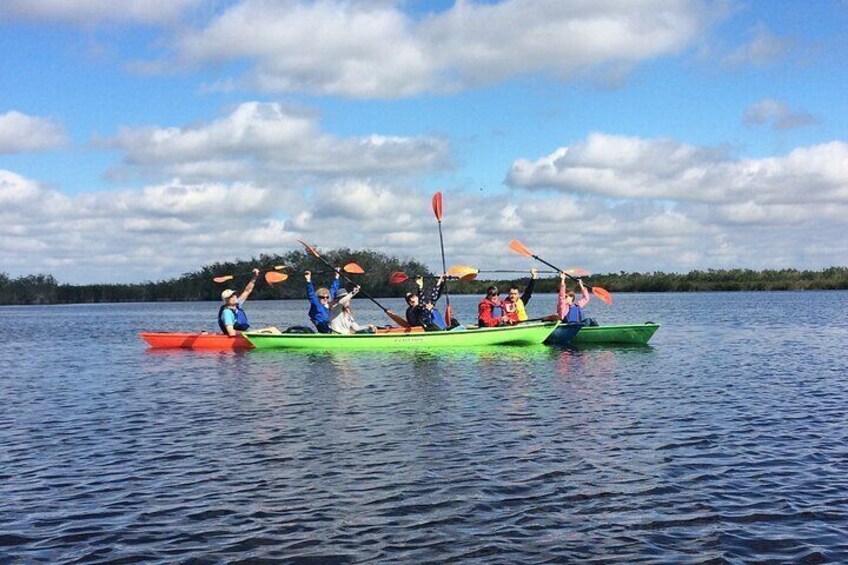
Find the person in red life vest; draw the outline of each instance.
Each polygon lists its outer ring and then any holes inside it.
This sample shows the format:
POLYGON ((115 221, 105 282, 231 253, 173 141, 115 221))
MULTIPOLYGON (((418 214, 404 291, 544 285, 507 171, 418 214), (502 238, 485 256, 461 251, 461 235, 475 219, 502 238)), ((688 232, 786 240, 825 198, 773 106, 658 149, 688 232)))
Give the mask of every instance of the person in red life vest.
POLYGON ((592 325, 592 320, 583 314, 583 308, 590 302, 590 296, 581 279, 578 279, 581 294, 581 298, 577 299, 575 293, 567 290, 565 282, 566 274, 562 272, 559 272, 560 284, 557 305, 557 313, 563 323, 583 324, 592 325))
POLYGON ((494 327, 502 325, 507 322, 504 317, 498 290, 497 286, 491 286, 487 288, 486 295, 478 304, 478 326, 483 327, 494 327))
POLYGON ((524 292, 519 296, 519 287, 514 285, 508 289, 507 297, 501 303, 503 314, 507 324, 514 324, 528 320, 525 307, 531 298, 537 276, 537 268, 531 269, 531 278, 524 292))

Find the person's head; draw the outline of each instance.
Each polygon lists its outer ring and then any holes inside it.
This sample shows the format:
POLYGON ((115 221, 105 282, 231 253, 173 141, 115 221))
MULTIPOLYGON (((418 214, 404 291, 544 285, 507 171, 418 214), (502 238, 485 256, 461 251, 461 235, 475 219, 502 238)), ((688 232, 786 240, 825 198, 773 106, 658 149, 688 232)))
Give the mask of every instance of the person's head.
POLYGON ((517 301, 520 296, 519 287, 513 285, 513 286, 509 287, 507 294, 507 299, 513 302, 517 301))
MULTIPOLYGON (((340 302, 344 297, 348 295, 348 291, 344 288, 340 288, 336 293, 335 298, 335 302, 340 302)), ((350 301, 349 301, 344 305, 347 309, 350 305, 350 301)))
POLYGON ((321 287, 316 291, 316 295, 320 303, 324 305, 329 305, 330 299, 330 292, 327 288, 321 287))
POLYGON ((575 299, 575 292, 573 291, 567 291, 565 297, 568 303, 573 303, 575 299))
POLYGON ((227 289, 221 292, 221 298, 224 303, 228 305, 232 305, 237 304, 238 300, 238 296, 234 290, 230 289, 227 289))
POLYGON ((406 301, 409 306, 416 307, 419 303, 419 297, 416 293, 408 292, 405 296, 406 301))
POLYGON ((495 286, 491 286, 486 289, 486 297, 492 299, 497 298, 499 295, 499 291, 497 287, 495 286))

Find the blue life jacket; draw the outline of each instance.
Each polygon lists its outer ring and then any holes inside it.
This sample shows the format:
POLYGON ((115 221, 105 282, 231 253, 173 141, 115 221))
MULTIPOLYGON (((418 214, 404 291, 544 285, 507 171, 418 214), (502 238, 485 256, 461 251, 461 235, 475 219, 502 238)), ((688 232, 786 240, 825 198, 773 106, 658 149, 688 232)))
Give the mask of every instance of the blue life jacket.
POLYGON ((447 327, 447 324, 446 324, 443 316, 436 308, 432 308, 431 313, 432 323, 437 326, 444 331, 447 327))
MULTIPOLYGON (((233 328, 238 331, 245 331, 249 329, 249 323, 245 312, 238 305, 235 312, 235 317, 236 319, 233 328)), ((223 320, 223 316, 224 310, 228 307, 225 303, 219 310, 218 317, 218 323, 220 328, 223 333, 227 334, 226 326, 223 320)))
POLYGON ((582 324, 585 318, 582 311, 582 308, 575 304, 571 304, 569 309, 563 321, 567 323, 577 323, 582 324))

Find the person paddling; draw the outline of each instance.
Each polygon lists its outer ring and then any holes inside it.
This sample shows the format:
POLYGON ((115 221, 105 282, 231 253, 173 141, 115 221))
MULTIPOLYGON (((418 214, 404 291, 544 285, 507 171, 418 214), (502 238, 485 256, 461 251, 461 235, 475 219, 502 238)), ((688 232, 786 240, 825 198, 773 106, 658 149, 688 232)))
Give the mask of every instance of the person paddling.
POLYGON ((340 284, 340 275, 338 271, 335 272, 335 277, 329 289, 322 287, 316 291, 311 280, 311 271, 305 271, 304 275, 306 282, 307 296, 310 302, 309 317, 319 333, 332 333, 330 326, 330 300, 338 291, 340 284))
POLYGON ((584 285, 582 279, 578 279, 581 294, 581 298, 577 299, 575 292, 566 290, 566 273, 559 272, 560 282, 557 304, 557 313, 562 322, 566 323, 586 325, 595 325, 593 320, 585 316, 583 309, 589 303, 591 298, 584 285))
POLYGON ((531 278, 524 292, 519 296, 519 286, 513 285, 508 289, 507 297, 501 301, 501 305, 503 312, 503 316, 506 324, 514 324, 528 320, 525 307, 531 298, 538 272, 537 268, 531 268, 531 278))
POLYGON ((444 280, 444 274, 439 276, 436 283, 430 292, 429 296, 425 295, 424 286, 424 280, 423 276, 419 276, 415 280, 418 290, 417 294, 412 292, 406 293, 406 301, 408 305, 406 312, 406 318, 408 323, 412 326, 420 326, 424 327, 425 331, 438 331, 447 329, 447 325, 441 313, 435 308, 435 304, 440 298, 445 278, 444 280))
POLYGON ((376 329, 374 325, 361 326, 356 322, 351 309, 351 300, 360 290, 359 286, 355 286, 350 293, 343 288, 337 291, 331 310, 330 328, 335 333, 344 334, 367 333, 374 333, 376 329))

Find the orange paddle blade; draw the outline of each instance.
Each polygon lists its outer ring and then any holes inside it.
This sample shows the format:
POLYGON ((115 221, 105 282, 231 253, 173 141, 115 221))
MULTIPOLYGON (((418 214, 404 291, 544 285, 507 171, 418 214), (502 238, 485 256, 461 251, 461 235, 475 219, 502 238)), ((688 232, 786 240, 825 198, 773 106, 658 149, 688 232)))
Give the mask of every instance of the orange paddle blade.
POLYGON ((454 265, 448 269, 447 274, 454 277, 460 278, 460 279, 470 274, 474 274, 476 278, 476 276, 479 272, 479 270, 473 267, 465 265, 454 265))
POLYGON ((442 222, 442 196, 441 192, 437 192, 432 199, 432 207, 437 221, 442 222))
POLYGON ((233 275, 224 275, 226 276, 222 276, 214 277, 212 280, 216 283, 221 283, 226 282, 233 279, 233 275))
POLYGON ((265 273, 264 277, 267 283, 270 285, 285 281, 289 276, 286 274, 273 271, 270 271, 265 273))
POLYGON ((408 274, 401 272, 393 272, 389 278, 389 284, 401 284, 409 279, 408 274))
POLYGON ((406 319, 394 313, 390 310, 385 310, 386 314, 396 323, 401 327, 408 328, 411 326, 406 319))
POLYGON ((303 241, 301 240, 296 240, 300 243, 305 247, 307 251, 315 257, 320 259, 320 256, 316 250, 303 241))
POLYGON ((528 249, 520 242, 516 240, 512 240, 509 244, 509 248, 514 251, 518 253, 532 258, 534 254, 528 249))
POLYGON ((345 272, 353 274, 364 274, 364 269, 356 263, 352 262, 347 264, 342 268, 345 272))
POLYGON ((591 289, 592 293, 596 295, 599 299, 608 305, 612 305, 612 298, 610 293, 605 289, 601 287, 592 287, 591 289))
POLYGON ((576 278, 580 278, 590 276, 590 272, 580 267, 573 267, 563 272, 570 275, 576 278))

